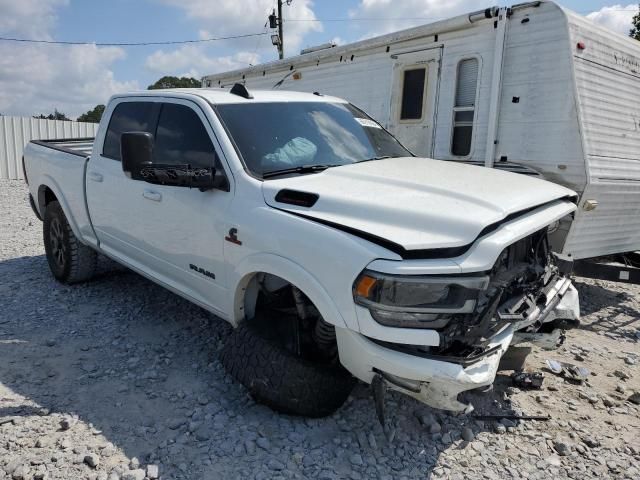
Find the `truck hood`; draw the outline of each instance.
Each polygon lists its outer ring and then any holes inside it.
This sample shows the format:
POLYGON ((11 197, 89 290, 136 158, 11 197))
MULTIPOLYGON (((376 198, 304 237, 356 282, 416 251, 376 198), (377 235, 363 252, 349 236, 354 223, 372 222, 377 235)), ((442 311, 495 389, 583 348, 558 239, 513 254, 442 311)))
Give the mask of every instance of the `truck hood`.
POLYGON ((262 187, 265 201, 270 206, 344 229, 368 238, 399 246, 404 250, 453 249, 470 245, 483 233, 509 217, 561 198, 574 196, 575 192, 558 185, 528 176, 454 162, 412 157, 405 157, 366 162, 331 168, 319 173, 295 176, 265 181, 262 187), (291 201, 277 194, 283 190, 309 193, 310 202, 291 201))

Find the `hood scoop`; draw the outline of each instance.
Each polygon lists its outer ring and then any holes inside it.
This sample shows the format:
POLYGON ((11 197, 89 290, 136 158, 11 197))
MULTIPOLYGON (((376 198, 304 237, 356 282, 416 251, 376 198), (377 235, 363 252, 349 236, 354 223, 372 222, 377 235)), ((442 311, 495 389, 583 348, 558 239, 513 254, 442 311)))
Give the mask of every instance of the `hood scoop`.
POLYGON ((276 194, 275 199, 276 202, 292 205, 309 208, 313 206, 317 202, 319 198, 318 194, 288 189, 282 189, 276 194))

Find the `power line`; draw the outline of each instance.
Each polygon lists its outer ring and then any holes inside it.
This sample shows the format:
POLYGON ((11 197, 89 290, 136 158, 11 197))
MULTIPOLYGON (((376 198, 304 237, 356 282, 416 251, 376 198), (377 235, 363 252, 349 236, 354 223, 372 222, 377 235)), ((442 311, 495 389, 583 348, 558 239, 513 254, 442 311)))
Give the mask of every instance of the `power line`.
POLYGON ((29 39, 6 37, 0 37, 0 41, 4 41, 24 43, 52 44, 59 45, 84 45, 107 46, 148 46, 167 45, 186 44, 201 43, 225 40, 237 39, 261 36, 267 35, 268 32, 243 34, 221 37, 214 37, 205 39, 170 41, 144 42, 111 42, 107 43, 95 42, 60 41, 50 40, 29 39))

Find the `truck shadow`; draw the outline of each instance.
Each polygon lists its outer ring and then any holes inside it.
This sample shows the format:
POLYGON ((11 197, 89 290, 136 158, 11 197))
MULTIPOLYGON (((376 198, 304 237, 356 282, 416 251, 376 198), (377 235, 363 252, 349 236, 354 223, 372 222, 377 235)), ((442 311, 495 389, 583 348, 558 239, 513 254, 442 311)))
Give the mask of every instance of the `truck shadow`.
MULTIPOLYGON (((387 397, 387 408, 396 436, 389 444, 377 420, 370 389, 359 383, 343 408, 326 419, 306 419, 277 414, 250 399, 245 390, 225 373, 218 360, 219 351, 232 328, 225 322, 134 273, 120 269, 103 271, 98 279, 82 285, 65 286, 53 281, 43 255, 0 261, 0 292, 4 303, 0 316, 0 439, 23 429, 41 429, 59 438, 66 435, 81 443, 73 447, 96 449, 97 443, 112 443, 121 454, 104 458, 98 468, 107 470, 135 456, 143 463, 158 463, 161 474, 175 478, 243 478, 287 472, 288 477, 349 476, 378 477, 391 470, 396 477, 426 477, 435 467, 443 452, 474 447, 460 438, 463 427, 470 427, 475 435, 494 430, 494 422, 476 421, 468 415, 455 416, 430 409, 412 399, 392 392, 387 397), (77 416, 78 423, 66 432, 59 431, 56 413, 77 416), (93 427, 102 433, 82 435, 77 432, 93 427)), ((473 395, 479 414, 515 414, 503 398, 510 385, 508 377, 499 377, 493 392, 473 395)), ((61 448, 54 442, 51 449, 61 448)))
POLYGON ((582 320, 580 328, 607 335, 613 338, 626 337, 633 339, 635 335, 635 329, 640 328, 640 315, 634 303, 635 298, 633 294, 621 290, 622 284, 617 284, 616 290, 608 287, 612 282, 587 280, 578 278, 573 281, 579 293, 582 320))

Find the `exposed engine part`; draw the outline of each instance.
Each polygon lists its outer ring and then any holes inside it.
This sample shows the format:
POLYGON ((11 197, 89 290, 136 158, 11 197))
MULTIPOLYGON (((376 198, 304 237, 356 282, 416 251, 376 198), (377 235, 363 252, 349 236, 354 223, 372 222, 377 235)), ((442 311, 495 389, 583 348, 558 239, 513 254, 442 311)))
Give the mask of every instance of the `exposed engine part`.
POLYGON ((457 314, 452 316, 446 327, 439 329, 441 343, 436 352, 442 355, 473 355, 484 348, 488 339, 509 324, 517 325, 519 330, 529 326, 531 331, 536 331, 541 325, 535 325, 535 319, 543 317, 547 296, 555 293, 548 290, 554 286, 556 280, 561 278, 549 246, 546 228, 516 242, 508 247, 501 253, 489 274, 490 280, 488 287, 479 296, 475 312, 471 314, 457 314))

